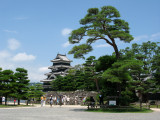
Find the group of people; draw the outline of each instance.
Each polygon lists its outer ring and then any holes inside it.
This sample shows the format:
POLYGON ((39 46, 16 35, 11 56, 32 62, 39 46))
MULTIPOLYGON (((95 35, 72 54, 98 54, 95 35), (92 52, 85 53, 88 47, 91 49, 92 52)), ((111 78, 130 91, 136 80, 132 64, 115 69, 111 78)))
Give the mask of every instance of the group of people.
POLYGON ((59 95, 57 98, 56 96, 54 97, 51 95, 49 99, 50 106, 52 107, 53 104, 57 105, 60 104, 58 105, 62 105, 65 104, 63 105, 69 104, 70 100, 70 98, 65 95, 63 96, 64 95, 59 95))
POLYGON ((53 96, 51 94, 49 98, 44 97, 46 96, 41 96, 41 107, 45 106, 47 100, 50 105, 52 108, 53 103, 55 105, 65 105, 74 104, 78 104, 78 99, 76 96, 73 101, 72 99, 74 98, 71 98, 68 96, 65 95, 53 96), (75 103, 72 103, 73 102, 75 103))
MULTIPOLYGON (((52 106, 53 104, 58 105, 59 104, 60 105, 64 104, 64 99, 65 97, 61 95, 60 94, 57 98, 56 96, 54 97, 51 95, 49 98, 49 103, 52 108, 52 106)), ((46 98, 47 99, 45 96, 41 96, 41 107, 45 106, 46 102, 46 98)), ((69 99, 71 98, 68 99, 67 97, 67 101, 71 100, 69 99)))
MULTIPOLYGON (((53 103, 55 105, 69 105, 71 103, 76 105, 77 103, 78 105, 78 99, 76 96, 73 100, 73 97, 72 100, 69 96, 64 95, 54 96, 54 98, 51 94, 50 97, 47 99, 49 99, 49 103, 52 108, 53 103), (69 100, 71 99, 71 101, 69 100), (72 103, 73 102, 75 103, 72 103)), ((45 106, 46 102, 46 98, 47 97, 43 96, 41 98, 41 107, 45 106)), ((101 95, 99 95, 99 104, 102 105, 103 103, 103 96, 101 95)), ((92 95, 90 98, 90 102, 94 105, 95 103, 95 101, 92 95)), ((85 96, 82 100, 83 104, 85 104, 86 98, 85 96)))
MULTIPOLYGON (((1 97, 2 98, 2 104, 5 104, 5 100, 7 99, 3 96, 3 97, 1 97)), ((15 105, 16 99, 13 100, 15 105)), ((12 99, 11 99, 12 100, 12 99)))

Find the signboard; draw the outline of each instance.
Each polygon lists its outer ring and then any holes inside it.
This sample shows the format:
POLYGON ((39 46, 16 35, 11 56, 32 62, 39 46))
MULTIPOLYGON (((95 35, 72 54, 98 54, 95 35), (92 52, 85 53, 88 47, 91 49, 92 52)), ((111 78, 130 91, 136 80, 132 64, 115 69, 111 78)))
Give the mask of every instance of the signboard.
POLYGON ((112 100, 113 101, 109 101, 109 105, 116 105, 116 101, 112 100))

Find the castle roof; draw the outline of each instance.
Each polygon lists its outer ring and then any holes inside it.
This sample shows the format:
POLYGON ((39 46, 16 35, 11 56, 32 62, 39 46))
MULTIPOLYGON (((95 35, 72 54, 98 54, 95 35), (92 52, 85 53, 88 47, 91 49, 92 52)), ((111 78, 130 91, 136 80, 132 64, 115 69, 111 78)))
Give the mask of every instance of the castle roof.
POLYGON ((72 60, 68 59, 66 55, 58 54, 57 54, 56 58, 50 61, 53 62, 57 62, 61 61, 72 62, 72 60))

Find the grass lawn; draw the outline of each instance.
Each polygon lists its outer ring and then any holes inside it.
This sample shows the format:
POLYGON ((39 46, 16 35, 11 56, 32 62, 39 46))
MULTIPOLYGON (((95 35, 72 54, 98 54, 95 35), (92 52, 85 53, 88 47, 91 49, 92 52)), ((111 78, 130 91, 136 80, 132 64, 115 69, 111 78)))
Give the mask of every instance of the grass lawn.
MULTIPOLYGON (((150 105, 150 108, 160 108, 160 106, 158 105, 159 106, 155 105, 150 105)), ((146 107, 148 107, 147 105, 146 107)))
POLYGON ((158 106, 156 105, 150 105, 150 108, 158 108, 156 107, 160 108, 159 104, 158 106))
POLYGON ((85 111, 94 112, 101 112, 114 113, 149 113, 154 111, 149 109, 144 108, 141 110, 138 108, 130 107, 132 108, 105 108, 91 109, 85 111))

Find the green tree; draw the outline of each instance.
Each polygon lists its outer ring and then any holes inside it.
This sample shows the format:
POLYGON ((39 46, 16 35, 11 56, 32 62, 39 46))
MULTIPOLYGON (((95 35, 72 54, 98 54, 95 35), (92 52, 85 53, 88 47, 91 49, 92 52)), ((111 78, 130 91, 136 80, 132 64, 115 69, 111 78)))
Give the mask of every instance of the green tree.
POLYGON ((140 104, 140 109, 142 109, 143 95, 150 93, 148 92, 153 92, 155 87, 156 83, 151 77, 152 76, 148 77, 148 73, 147 75, 146 72, 142 67, 142 65, 140 66, 134 66, 134 68, 132 67, 129 72, 131 73, 132 79, 130 82, 131 86, 130 89, 134 89, 138 96, 140 104))
POLYGON ((152 68, 153 57, 157 56, 159 52, 159 48, 158 43, 154 42, 151 42, 150 41, 142 43, 142 45, 140 45, 136 43, 132 44, 132 47, 131 48, 127 47, 125 50, 121 50, 121 54, 123 54, 123 57, 129 58, 133 58, 139 60, 143 62, 143 66, 142 66, 145 71, 146 69, 146 73, 148 74, 152 74, 154 70, 152 68))
POLYGON ((160 52, 160 47, 158 42, 151 42, 149 41, 147 42, 142 43, 142 45, 136 44, 137 43, 133 44, 132 43, 132 48, 127 47, 125 50, 121 50, 121 52, 123 55, 123 57, 129 58, 133 58, 137 60, 139 60, 143 62, 143 64, 142 68, 144 72, 143 73, 144 76, 148 77, 153 76, 157 78, 160 78, 157 76, 159 76, 158 74, 160 69, 159 64, 160 63, 159 60, 160 53, 159 50, 160 52))
POLYGON ((118 95, 119 97, 118 104, 120 105, 124 105, 124 99, 125 101, 126 99, 125 104, 129 104, 129 101, 131 101, 131 98, 129 97, 131 93, 129 91, 128 93, 129 87, 130 89, 129 83, 132 79, 131 75, 130 74, 130 69, 131 71, 132 67, 139 68, 140 68, 140 67, 142 63, 141 61, 138 61, 134 59, 119 59, 119 60, 112 64, 112 67, 108 69, 102 74, 102 78, 107 80, 106 81, 107 85, 112 85, 112 89, 111 90, 114 88, 113 92, 110 94, 115 95, 119 94, 118 95))
MULTIPOLYGON (((158 85, 160 85, 160 46, 157 46, 157 50, 156 48, 155 53, 153 56, 153 58, 151 62, 152 63, 152 67, 151 68, 153 72, 154 70, 153 74, 154 78, 157 82, 158 85)), ((159 86, 159 88, 160 88, 160 87, 159 86)))
POLYGON ((28 74, 26 69, 22 68, 17 68, 16 70, 15 77, 16 75, 16 79, 17 85, 16 83, 17 89, 17 95, 18 101, 18 105, 20 105, 20 99, 27 99, 28 95, 29 85, 28 87, 30 79, 29 81, 28 79, 28 74))
POLYGON ((103 71, 101 72, 103 72, 112 66, 113 63, 116 62, 116 56, 112 55, 113 56, 106 55, 104 56, 102 56, 98 58, 97 63, 95 67, 97 72, 103 71))
POLYGON ((29 93, 28 98, 30 100, 40 101, 40 97, 44 94, 42 84, 37 83, 37 84, 32 85, 34 86, 29 86, 29 90, 28 95, 29 93))
MULTIPOLYGON (((147 41, 149 42, 142 43, 142 45, 134 44, 132 44, 132 48, 127 47, 125 50, 121 50, 121 54, 122 53, 124 58, 131 59, 137 59, 135 60, 140 61, 143 63, 138 67, 134 67, 134 65, 131 69, 130 67, 130 71, 129 71, 132 77, 131 85, 133 89, 134 88, 137 93, 139 97, 140 104, 140 108, 142 108, 142 100, 145 98, 143 97, 146 93, 146 95, 150 92, 154 93, 157 90, 158 86, 157 87, 155 86, 157 83, 156 79, 153 79, 154 70, 155 71, 157 71, 157 69, 154 69, 154 64, 155 62, 157 67, 157 62, 155 61, 159 60, 156 58, 159 50, 158 43, 147 41), (155 58, 157 59, 152 59, 155 58)), ((147 101, 147 98, 146 99, 147 101)))
MULTIPOLYGON (((97 63, 95 67, 97 72, 101 72, 99 73, 103 74, 103 72, 110 68, 111 68, 113 63, 116 62, 116 56, 114 55, 110 56, 108 55, 104 55, 106 56, 102 56, 98 58, 97 63)), ((107 81, 107 79, 100 78, 99 83, 101 94, 103 94, 104 97, 109 96, 117 96, 117 90, 115 88, 116 85, 117 87, 116 83, 114 83, 107 81)))
POLYGON ((68 71, 69 74, 67 74, 72 76, 72 79, 74 79, 74 82, 75 90, 87 90, 87 85, 86 87, 87 83, 86 85, 86 80, 84 72, 84 66, 79 64, 77 65, 76 65, 73 67, 75 68, 68 71))
POLYGON ((29 86, 29 90, 28 95, 29 93, 28 99, 30 100, 35 98, 35 91, 36 87, 34 86, 29 86))
POLYGON ((160 47, 158 47, 155 52, 155 56, 154 54, 152 61, 152 65, 153 75, 152 73, 153 77, 152 75, 154 81, 155 81, 156 84, 153 90, 155 91, 151 92, 155 94, 159 92, 160 92, 160 47))
POLYGON ((86 68, 84 64, 80 65, 76 65, 74 68, 73 70, 72 68, 72 72, 68 74, 72 74, 74 76, 71 78, 74 78, 75 89, 78 90, 84 90, 88 91, 95 90, 95 82, 92 78, 91 80, 91 77, 86 70, 86 68))
POLYGON ((52 87, 54 91, 62 90, 62 81, 63 77, 61 76, 57 76, 57 78, 51 82, 52 87))
POLYGON ((81 44, 77 46, 74 46, 69 52, 69 54, 74 54, 74 58, 84 58, 84 54, 86 54, 91 51, 92 51, 92 47, 91 44, 99 40, 103 40, 108 44, 112 46, 115 52, 117 60, 120 56, 116 42, 117 40, 118 39, 124 42, 129 42, 134 39, 133 38, 132 35, 129 34, 129 26, 128 22, 124 21, 125 20, 120 19, 120 15, 119 11, 115 8, 111 6, 103 6, 100 11, 98 8, 92 8, 88 9, 88 12, 85 17, 80 20, 81 27, 75 30, 73 30, 69 38, 69 42, 73 44, 78 43, 79 43, 86 35, 88 39, 87 39, 85 44, 81 44))
POLYGON ((57 77, 52 83, 51 82, 53 90, 58 91, 68 91, 83 90, 89 90, 87 91, 95 90, 95 83, 92 78, 91 80, 89 75, 88 77, 88 74, 85 73, 84 66, 82 65, 77 65, 74 67, 75 68, 68 71, 68 75, 64 76, 66 77, 58 76, 57 77))
POLYGON ((16 85, 17 83, 16 82, 16 78, 13 71, 11 70, 6 70, 2 71, 2 77, 0 78, 1 80, 1 87, 0 91, 3 96, 5 96, 6 100, 5 98, 5 105, 7 105, 7 98, 10 97, 15 97, 17 93, 17 89, 16 85))
POLYGON ((98 81, 100 77, 100 74, 97 72, 96 71, 95 67, 97 63, 97 61, 95 57, 96 56, 92 56, 88 57, 83 65, 84 65, 85 72, 85 76, 87 76, 88 80, 90 80, 94 81, 96 85, 97 91, 99 91, 99 86, 98 81))
POLYGON ((61 85, 62 85, 61 88, 62 91, 75 91, 76 90, 76 86, 74 78, 74 76, 69 74, 70 75, 68 75, 64 77, 63 77, 61 85))
POLYGON ((35 88, 34 93, 35 91, 35 96, 36 100, 40 101, 40 97, 44 94, 42 84, 37 83, 36 85, 35 83, 35 88))
POLYGON ((84 72, 85 71, 77 70, 74 76, 75 80, 76 89, 79 90, 87 90, 87 83, 86 78, 84 72))
POLYGON ((2 68, 0 68, 0 106, 2 103, 2 90, 3 86, 1 85, 3 85, 2 81, 1 77, 2 79, 2 68))

